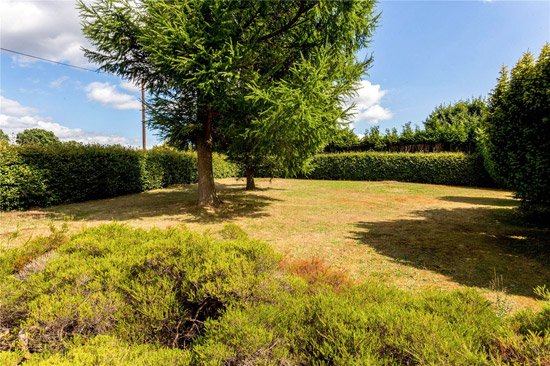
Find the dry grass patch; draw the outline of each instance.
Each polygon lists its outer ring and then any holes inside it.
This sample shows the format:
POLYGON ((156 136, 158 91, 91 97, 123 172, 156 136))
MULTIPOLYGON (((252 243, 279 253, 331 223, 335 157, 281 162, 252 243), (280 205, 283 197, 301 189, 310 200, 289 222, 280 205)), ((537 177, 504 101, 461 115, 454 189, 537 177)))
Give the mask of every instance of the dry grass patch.
POLYGON ((430 287, 446 290, 462 287, 478 287, 489 299, 497 298, 512 310, 526 306, 537 307, 537 302, 532 289, 540 284, 550 286, 550 235, 548 230, 522 226, 513 209, 518 205, 509 191, 408 183, 388 182, 312 181, 303 180, 258 179, 258 191, 245 192, 243 180, 225 179, 216 183, 224 204, 220 209, 208 210, 195 206, 196 185, 185 185, 115 198, 21 212, 1 213, 0 236, 3 246, 20 244, 31 236, 48 232, 48 222, 69 220, 69 229, 74 231, 114 220, 138 227, 166 227, 184 223, 192 230, 216 232, 227 222, 238 224, 252 237, 266 241, 292 261, 318 258, 332 269, 342 271, 353 280, 377 280, 413 290, 430 287), (491 286, 496 274, 504 280, 499 290, 491 286))

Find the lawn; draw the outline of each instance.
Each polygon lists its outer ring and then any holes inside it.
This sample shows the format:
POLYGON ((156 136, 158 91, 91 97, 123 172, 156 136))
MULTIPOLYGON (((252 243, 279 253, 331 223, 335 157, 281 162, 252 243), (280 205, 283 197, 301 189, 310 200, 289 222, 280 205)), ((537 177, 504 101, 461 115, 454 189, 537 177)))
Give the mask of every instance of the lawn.
POLYGON ((229 221, 239 225, 252 237, 266 241, 290 260, 317 257, 332 267, 344 271, 358 281, 369 280, 393 284, 401 288, 415 290, 431 287, 446 290, 465 287, 475 287, 505 312, 524 307, 539 307, 532 288, 545 284, 550 287, 550 254, 544 248, 550 245, 549 230, 522 225, 514 209, 518 204, 510 192, 501 190, 392 182, 313 181, 309 180, 257 179, 258 191, 248 192, 243 190, 245 182, 232 179, 217 180, 219 194, 224 203, 219 209, 205 209, 194 206, 197 185, 184 185, 114 198, 20 212, 1 213, 0 232, 3 247, 18 245, 33 236, 48 232, 48 224, 58 225, 67 220, 71 230, 113 221, 123 222, 136 227, 168 227, 185 223, 191 230, 216 231, 229 221))

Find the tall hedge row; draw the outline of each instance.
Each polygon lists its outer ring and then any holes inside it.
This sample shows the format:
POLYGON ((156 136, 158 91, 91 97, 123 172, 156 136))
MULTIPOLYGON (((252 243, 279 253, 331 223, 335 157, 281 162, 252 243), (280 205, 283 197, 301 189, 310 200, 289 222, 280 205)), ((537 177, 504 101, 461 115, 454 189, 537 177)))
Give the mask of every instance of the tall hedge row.
MULTIPOLYGON (((0 211, 105 198, 178 184, 197 182, 196 155, 167 149, 155 149, 145 152, 117 146, 44 145, 15 146, 0 143, 0 211)), ((314 158, 307 173, 302 174, 299 178, 333 180, 394 180, 408 182, 472 186, 493 186, 492 182, 479 156, 460 153, 397 153, 367 152, 360 153, 320 154, 314 158)), ((238 166, 215 154, 213 163, 215 178, 234 177, 242 174, 238 166)), ((281 177, 282 173, 267 163, 256 171, 256 176, 281 177)))
MULTIPOLYGON (((197 182, 196 156, 191 153, 186 153, 165 149, 154 149, 146 152, 115 146, 88 145, 84 146, 63 144, 59 145, 44 145, 10 146, 3 143, 0 149, 0 210, 6 210, 66 203, 105 198, 152 189, 165 187, 174 184, 197 182)), ((214 176, 220 178, 239 175, 237 166, 216 155, 214 159, 214 176)))
POLYGON ((364 153, 318 154, 311 163, 311 170, 301 177, 311 179, 338 180, 367 180, 372 181, 391 180, 410 182, 455 185, 472 186, 492 186, 492 181, 485 170, 482 159, 477 155, 458 153, 397 153, 368 152, 364 153))

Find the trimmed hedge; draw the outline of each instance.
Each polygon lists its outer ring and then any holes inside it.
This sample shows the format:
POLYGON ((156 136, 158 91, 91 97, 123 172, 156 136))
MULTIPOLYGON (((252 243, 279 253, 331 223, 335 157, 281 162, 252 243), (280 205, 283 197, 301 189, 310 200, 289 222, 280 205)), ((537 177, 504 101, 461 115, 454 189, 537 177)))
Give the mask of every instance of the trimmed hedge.
POLYGON ((490 186, 494 185, 486 171, 480 156, 461 153, 397 153, 368 152, 364 153, 318 154, 311 163, 311 169, 301 178, 332 180, 367 180, 371 181, 392 180, 407 182, 469 186, 490 186))
MULTIPOLYGON (((175 184, 185 184, 197 181, 196 155, 167 149, 156 148, 146 152, 117 146, 85 145, 45 145, 11 146, 4 144, 0 147, 0 210, 8 210, 26 208, 32 206, 42 206, 106 198, 153 189, 166 187, 175 184)), ((238 167, 219 155, 214 155, 214 177, 221 178, 238 175, 238 167)))

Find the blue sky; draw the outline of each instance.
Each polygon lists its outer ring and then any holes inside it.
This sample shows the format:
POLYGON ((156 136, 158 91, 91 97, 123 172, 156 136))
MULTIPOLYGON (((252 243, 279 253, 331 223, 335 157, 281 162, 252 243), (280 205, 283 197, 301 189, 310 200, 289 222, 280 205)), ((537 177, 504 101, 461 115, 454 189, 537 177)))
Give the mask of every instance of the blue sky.
MULTIPOLYGON (((436 105, 474 96, 486 96, 494 86, 501 64, 513 66, 526 50, 530 50, 537 55, 544 43, 550 41, 550 1, 498 1, 383 1, 378 5, 383 15, 370 47, 366 52, 374 54, 374 63, 356 101, 359 109, 354 125, 356 133, 362 133, 373 124, 383 129, 395 127, 400 128, 407 121, 419 125, 436 105)), ((139 109, 139 91, 116 77, 83 71, 16 56, 2 51, 0 69, 0 128, 12 135, 25 128, 38 127, 52 130, 64 140, 74 139, 87 142, 118 143, 139 146, 141 139, 141 113, 139 109)), ((2 47, 84 67, 94 68, 83 57, 78 47, 85 42, 79 30, 79 21, 72 1, 20 1, 2 0, 0 8, 2 26, 0 39, 2 47)), ((148 145, 159 143, 153 131, 148 131, 148 145)))

